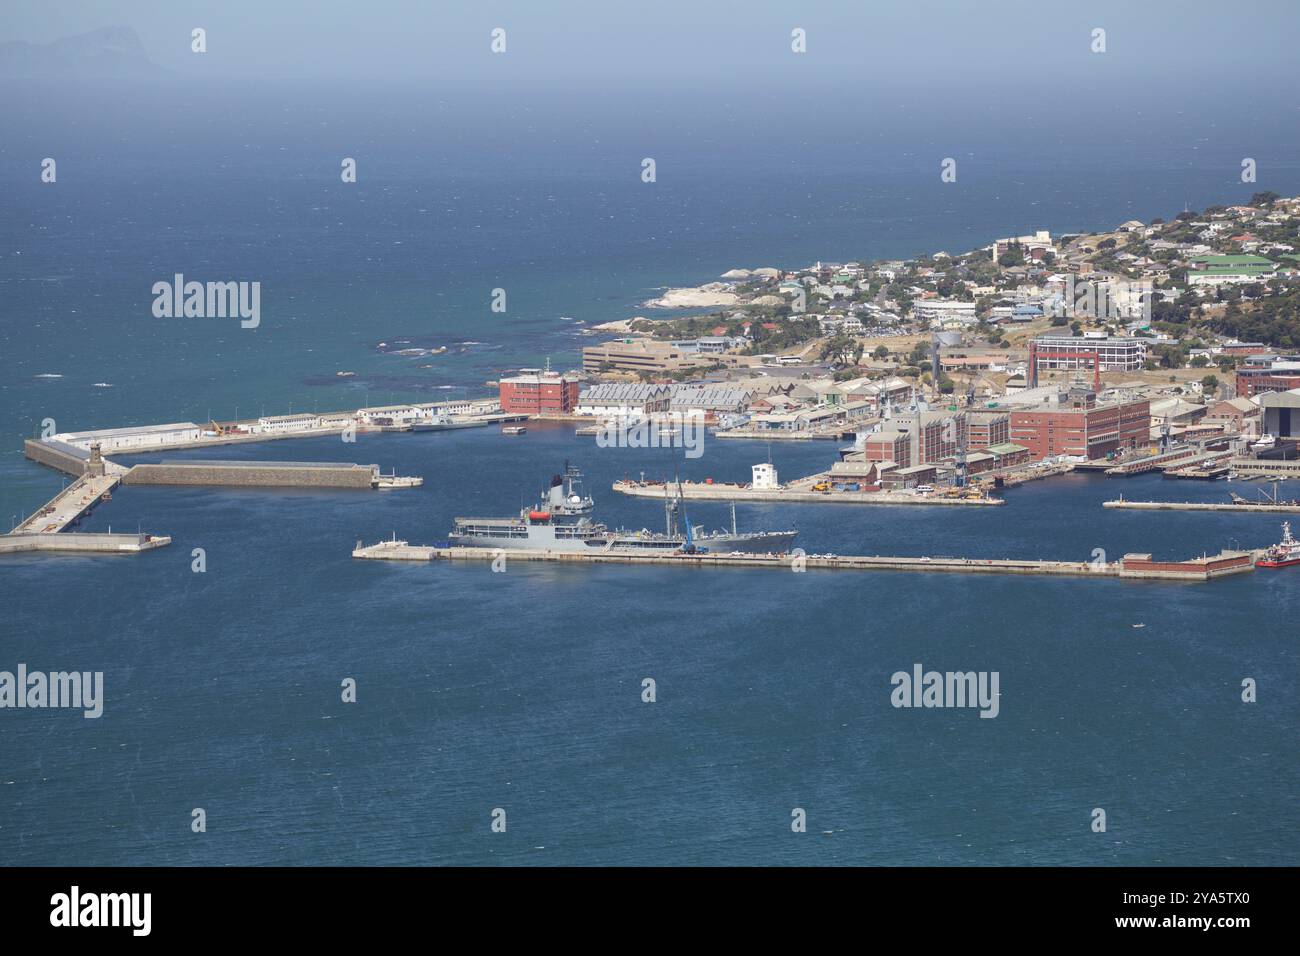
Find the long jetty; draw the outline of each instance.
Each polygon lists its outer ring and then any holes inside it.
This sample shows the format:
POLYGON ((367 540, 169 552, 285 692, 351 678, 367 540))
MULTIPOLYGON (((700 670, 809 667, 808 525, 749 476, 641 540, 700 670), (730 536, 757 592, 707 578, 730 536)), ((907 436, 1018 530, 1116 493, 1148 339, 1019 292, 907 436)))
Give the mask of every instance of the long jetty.
POLYGON ((1104 508, 1161 511, 1212 511, 1242 513, 1300 513, 1300 503, 1292 504, 1277 504, 1265 502, 1255 503, 1168 501, 1131 501, 1123 499, 1102 502, 1104 508))
POLYGON ((0 554, 11 554, 25 552, 46 552, 84 554, 134 554, 165 546, 171 543, 171 537, 148 534, 82 533, 12 533, 0 536, 0 554))
POLYGON ((1154 561, 1149 554, 1127 554, 1118 562, 1065 561, 936 557, 857 556, 786 554, 659 553, 645 554, 610 551, 580 552, 423 546, 394 539, 367 546, 359 541, 351 556, 355 559, 428 562, 441 561, 520 561, 588 564, 665 565, 692 569, 711 568, 805 569, 1035 575, 1201 582, 1254 570, 1255 552, 1232 551, 1175 562, 1154 561))
POLYGON ((25 519, 13 529, 12 534, 54 534, 62 531, 70 525, 78 521, 107 496, 122 478, 119 474, 82 475, 63 489, 43 507, 25 519))
MULTIPOLYGON (((1006 503, 1002 499, 982 497, 976 498, 950 498, 939 495, 923 495, 908 491, 827 491, 821 492, 789 487, 773 489, 756 489, 751 486, 725 483, 682 482, 681 495, 684 499, 728 501, 754 501, 829 504, 926 506, 997 506, 1006 503)), ((660 499, 675 497, 679 486, 675 483, 653 483, 633 481, 615 481, 612 486, 614 491, 628 496, 660 499)), ((812 477, 830 482, 842 480, 830 475, 812 477)), ((812 484, 812 479, 799 479, 806 484, 812 484)))

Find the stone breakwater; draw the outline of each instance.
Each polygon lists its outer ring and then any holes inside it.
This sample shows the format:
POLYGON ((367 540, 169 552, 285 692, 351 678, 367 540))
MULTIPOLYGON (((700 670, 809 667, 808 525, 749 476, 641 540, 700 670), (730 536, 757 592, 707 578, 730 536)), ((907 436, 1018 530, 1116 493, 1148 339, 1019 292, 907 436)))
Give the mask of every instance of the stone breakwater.
POLYGON ((125 485, 189 485, 251 487, 354 488, 371 489, 378 480, 378 466, 348 463, 222 462, 199 462, 190 461, 134 465, 122 479, 125 485))

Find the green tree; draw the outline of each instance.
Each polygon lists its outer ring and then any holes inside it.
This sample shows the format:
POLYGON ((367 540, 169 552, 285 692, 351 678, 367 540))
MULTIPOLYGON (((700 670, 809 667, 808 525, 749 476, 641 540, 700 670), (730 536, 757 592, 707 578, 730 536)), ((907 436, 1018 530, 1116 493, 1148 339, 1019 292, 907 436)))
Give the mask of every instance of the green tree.
POLYGON ((1024 252, 1019 242, 1013 242, 1002 255, 998 257, 998 264, 1003 267, 1019 266, 1024 264, 1025 260, 1024 252))

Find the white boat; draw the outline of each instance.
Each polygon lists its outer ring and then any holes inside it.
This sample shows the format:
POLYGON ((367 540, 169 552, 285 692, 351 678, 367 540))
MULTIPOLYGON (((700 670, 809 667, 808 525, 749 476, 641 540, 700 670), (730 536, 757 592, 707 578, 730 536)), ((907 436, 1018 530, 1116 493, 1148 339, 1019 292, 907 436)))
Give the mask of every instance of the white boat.
POLYGON ((1267 450, 1276 446, 1276 437, 1271 434, 1264 434, 1258 440, 1251 444, 1252 450, 1259 451, 1267 450))

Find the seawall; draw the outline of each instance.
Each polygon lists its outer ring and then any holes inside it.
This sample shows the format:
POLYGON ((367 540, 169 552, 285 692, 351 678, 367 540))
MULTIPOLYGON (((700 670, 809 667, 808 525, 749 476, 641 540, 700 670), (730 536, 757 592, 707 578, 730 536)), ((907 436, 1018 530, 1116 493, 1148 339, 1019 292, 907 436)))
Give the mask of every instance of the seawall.
POLYGON ((134 465, 123 478, 123 484, 258 487, 347 488, 369 489, 374 487, 378 473, 378 466, 347 463, 243 462, 189 461, 134 465))

